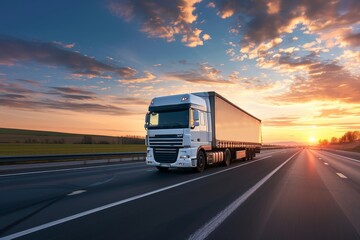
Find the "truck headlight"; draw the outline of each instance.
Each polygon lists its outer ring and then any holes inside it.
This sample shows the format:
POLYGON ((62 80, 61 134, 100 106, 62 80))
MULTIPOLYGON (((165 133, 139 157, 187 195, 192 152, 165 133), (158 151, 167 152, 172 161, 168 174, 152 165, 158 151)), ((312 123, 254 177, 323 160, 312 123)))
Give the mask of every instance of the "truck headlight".
POLYGON ((152 156, 152 154, 148 153, 147 156, 149 158, 153 157, 152 156))
POLYGON ((190 155, 180 155, 180 158, 184 159, 189 158, 190 158, 190 155))

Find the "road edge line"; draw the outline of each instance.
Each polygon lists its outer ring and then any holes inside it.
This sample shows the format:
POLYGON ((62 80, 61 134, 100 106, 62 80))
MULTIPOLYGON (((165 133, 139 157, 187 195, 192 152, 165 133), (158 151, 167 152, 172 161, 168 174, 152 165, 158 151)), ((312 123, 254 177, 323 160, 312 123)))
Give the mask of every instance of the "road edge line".
POLYGON ((268 180, 281 168, 288 162, 297 154, 300 152, 298 151, 279 166, 263 178, 252 187, 234 201, 223 210, 204 225, 188 238, 190 240, 202 240, 209 236, 217 227, 221 225, 221 223, 225 221, 227 218, 229 216, 240 206, 258 189, 268 180))

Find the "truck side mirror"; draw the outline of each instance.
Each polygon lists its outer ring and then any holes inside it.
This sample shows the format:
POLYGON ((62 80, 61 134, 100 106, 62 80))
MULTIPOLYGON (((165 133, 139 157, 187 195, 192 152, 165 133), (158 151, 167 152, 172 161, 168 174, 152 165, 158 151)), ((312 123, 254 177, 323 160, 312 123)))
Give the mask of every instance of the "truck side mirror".
POLYGON ((193 129, 197 126, 199 126, 200 115, 198 110, 192 109, 192 119, 191 124, 192 122, 191 129, 193 129))
POLYGON ((150 117, 149 113, 150 112, 146 113, 145 120, 144 128, 147 129, 149 124, 149 121, 150 117))

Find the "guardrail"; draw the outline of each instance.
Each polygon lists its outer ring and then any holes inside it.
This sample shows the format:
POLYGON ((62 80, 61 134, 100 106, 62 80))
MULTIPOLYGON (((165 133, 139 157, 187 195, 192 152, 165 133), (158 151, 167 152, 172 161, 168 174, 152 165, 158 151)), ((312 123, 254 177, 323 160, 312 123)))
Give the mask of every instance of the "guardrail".
MULTIPOLYGON (((131 160, 141 160, 145 159, 146 152, 117 152, 113 153, 100 153, 78 154, 65 154, 43 155, 19 156, 6 156, 0 157, 0 165, 5 165, 16 164, 23 163, 21 164, 33 163, 56 162, 60 162, 78 160, 83 160, 106 159, 113 159, 118 158, 116 159, 131 160)), ((285 147, 262 147, 261 150, 279 149, 285 147)))
POLYGON ((116 158, 134 160, 140 160, 145 159, 146 152, 119 152, 117 153, 106 153, 74 154, 65 154, 43 155, 19 156, 8 156, 0 157, 0 165, 6 165, 24 163, 37 163, 50 162, 48 161, 55 162, 60 162, 74 160, 82 160, 87 159, 85 160, 98 159, 112 159, 116 158))

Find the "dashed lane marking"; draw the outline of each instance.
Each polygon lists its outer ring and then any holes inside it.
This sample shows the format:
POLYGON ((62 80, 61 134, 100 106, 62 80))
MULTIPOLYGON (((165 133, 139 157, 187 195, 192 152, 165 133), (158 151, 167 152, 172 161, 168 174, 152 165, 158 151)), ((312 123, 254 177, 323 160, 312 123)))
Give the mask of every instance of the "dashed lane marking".
POLYGON ((346 179, 347 178, 344 174, 340 173, 335 173, 341 178, 342 178, 346 179))
POLYGON ((77 190, 72 192, 68 194, 67 195, 67 196, 71 196, 81 194, 87 191, 85 190, 77 190))

